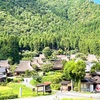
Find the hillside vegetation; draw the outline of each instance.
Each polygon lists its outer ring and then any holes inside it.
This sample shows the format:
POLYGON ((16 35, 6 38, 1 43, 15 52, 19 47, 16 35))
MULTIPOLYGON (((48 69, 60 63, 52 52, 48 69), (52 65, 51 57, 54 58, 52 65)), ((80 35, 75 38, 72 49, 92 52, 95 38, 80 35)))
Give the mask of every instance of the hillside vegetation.
MULTIPOLYGON (((7 49, 8 51, 7 43, 8 45, 13 34, 15 38, 12 40, 17 39, 17 51, 24 50, 28 50, 35 51, 33 50, 42 51, 45 47, 49 46, 52 49, 61 49, 69 51, 70 50, 74 50, 76 49, 81 52, 86 53, 90 53, 98 55, 100 55, 100 5, 96 4, 89 0, 0 0, 0 48, 0 53, 7 49)), ((4 59, 9 57, 13 57, 8 52, 5 53, 8 53, 5 58, 1 56, 3 55, 0 55, 0 59, 4 59)))

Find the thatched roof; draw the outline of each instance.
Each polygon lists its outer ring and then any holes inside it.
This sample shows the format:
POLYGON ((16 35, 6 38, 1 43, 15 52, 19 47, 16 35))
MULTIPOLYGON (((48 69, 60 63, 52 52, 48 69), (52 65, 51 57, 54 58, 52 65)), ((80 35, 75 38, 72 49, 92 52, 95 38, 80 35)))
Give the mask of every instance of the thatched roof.
POLYGON ((87 61, 91 62, 96 61, 98 61, 95 55, 89 54, 87 58, 87 61))
POLYGON ((41 67, 39 63, 38 62, 38 58, 34 58, 32 62, 31 61, 31 65, 36 65, 40 70, 41 67))
POLYGON ((95 83, 94 82, 94 80, 90 78, 85 78, 81 80, 82 83, 91 84, 95 83))
POLYGON ((9 67, 11 66, 8 64, 8 60, 1 60, 0 63, 0 67, 10 68, 9 67))
POLYGON ((40 54, 38 58, 38 63, 40 64, 44 64, 43 59, 45 59, 45 58, 44 54, 40 54))
POLYGON ((100 84, 100 76, 95 76, 94 78, 93 76, 94 83, 99 84, 100 84))
POLYGON ((92 73, 91 75, 94 76, 100 76, 100 70, 97 71, 92 73))
POLYGON ((90 72, 91 68, 92 68, 93 64, 92 62, 88 62, 87 60, 86 65, 85 72, 90 72))
POLYGON ((57 58, 61 60, 64 60, 69 61, 69 60, 66 55, 57 55, 57 58))
POLYGON ((51 62, 55 65, 53 65, 53 69, 62 69, 63 67, 62 60, 55 60, 51 62))
POLYGON ((61 85, 66 85, 72 82, 70 81, 63 81, 62 80, 61 85))
POLYGON ((32 71, 33 69, 30 64, 30 61, 20 61, 20 63, 16 69, 15 68, 15 72, 23 72, 28 71, 26 70, 32 71))

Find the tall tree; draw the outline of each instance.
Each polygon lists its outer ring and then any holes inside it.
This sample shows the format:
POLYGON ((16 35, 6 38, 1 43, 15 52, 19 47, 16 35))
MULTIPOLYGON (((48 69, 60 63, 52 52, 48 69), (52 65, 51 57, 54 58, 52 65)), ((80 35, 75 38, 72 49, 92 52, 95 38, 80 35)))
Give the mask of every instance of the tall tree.
POLYGON ((79 92, 80 90, 80 83, 82 78, 84 78, 85 74, 85 68, 86 66, 84 62, 82 61, 76 61, 78 62, 72 61, 67 62, 64 66, 64 73, 67 77, 71 78, 71 79, 74 83, 76 87, 78 87, 79 92), (78 86, 79 83, 79 88, 78 86))
POLYGON ((19 63, 19 51, 18 38, 15 36, 10 36, 10 38, 8 40, 8 45, 10 49, 10 58, 12 59, 13 63, 19 63))

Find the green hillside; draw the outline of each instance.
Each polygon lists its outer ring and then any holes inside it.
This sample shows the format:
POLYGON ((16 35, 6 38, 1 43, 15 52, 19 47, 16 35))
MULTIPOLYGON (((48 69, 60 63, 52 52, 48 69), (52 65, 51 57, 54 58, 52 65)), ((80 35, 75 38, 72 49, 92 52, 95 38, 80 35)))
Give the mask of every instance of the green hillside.
POLYGON ((99 55, 100 53, 100 5, 98 4, 93 3, 92 0, 0 0, 0 47, 3 48, 5 44, 9 44, 9 40, 11 36, 12 35, 13 35, 17 36, 18 44, 18 51, 23 50, 29 50, 33 51, 35 50, 42 51, 44 47, 48 46, 52 49, 56 49, 71 50, 77 49, 82 52, 85 53, 91 53, 99 55))

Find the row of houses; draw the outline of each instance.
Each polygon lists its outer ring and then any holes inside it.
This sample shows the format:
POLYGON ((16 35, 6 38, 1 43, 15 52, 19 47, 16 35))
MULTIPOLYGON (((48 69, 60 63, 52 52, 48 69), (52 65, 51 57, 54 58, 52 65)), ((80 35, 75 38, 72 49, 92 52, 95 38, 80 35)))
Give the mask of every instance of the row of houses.
MULTIPOLYGON (((84 91, 91 91, 89 92, 96 90, 96 89, 99 90, 100 86, 100 72, 97 72, 91 75, 90 74, 91 67, 93 66, 92 60, 93 61, 97 61, 97 59, 93 56, 95 55, 90 55, 89 54, 88 59, 86 62, 86 75, 85 79, 81 81, 82 85, 81 83, 81 90, 84 91)), ((35 70, 31 67, 34 65, 36 65, 40 71, 42 65, 45 64, 50 63, 46 61, 44 63, 45 57, 43 54, 40 54, 39 57, 34 57, 32 61, 20 61, 20 63, 16 67, 15 71, 16 75, 18 75, 24 73, 28 70, 30 71, 35 70)), ((0 81, 4 81, 4 80, 10 72, 9 69, 10 69, 10 65, 9 65, 7 60, 1 60, 0 63, 0 81)), ((51 63, 53 63, 53 69, 55 70, 59 70, 63 69, 63 66, 62 61, 64 60, 69 61, 69 60, 66 55, 57 55, 57 59, 51 60, 51 63)), ((67 91, 71 90, 71 81, 67 80, 69 81, 62 81, 61 83, 63 91, 64 90, 69 90, 67 91)), ((75 57, 75 55, 73 55, 69 58, 74 59, 75 57)))
MULTIPOLYGON (((95 92, 100 92, 100 71, 96 72, 90 75, 86 75, 84 79, 81 80, 81 91, 95 92)), ((61 90, 68 91, 72 90, 71 89, 71 81, 67 80, 69 81, 62 81, 61 84, 61 90)))

